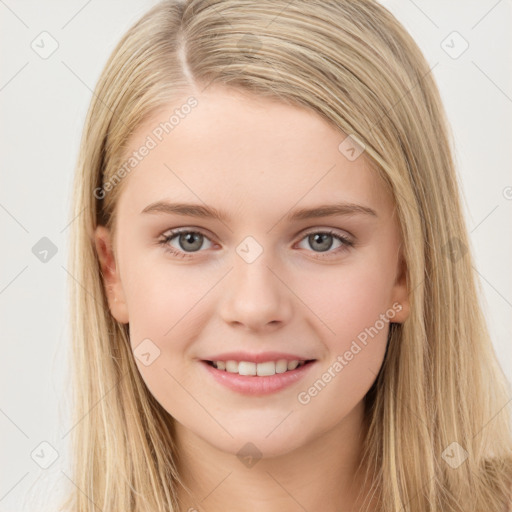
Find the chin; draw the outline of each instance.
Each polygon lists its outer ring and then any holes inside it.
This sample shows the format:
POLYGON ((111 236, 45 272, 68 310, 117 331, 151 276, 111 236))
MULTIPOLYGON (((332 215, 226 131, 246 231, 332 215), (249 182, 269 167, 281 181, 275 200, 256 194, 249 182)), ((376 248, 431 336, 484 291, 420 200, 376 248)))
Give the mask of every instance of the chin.
POLYGON ((289 453, 301 447, 306 441, 301 433, 297 432, 295 435, 290 432, 278 432, 279 426, 272 433, 272 428, 266 429, 260 425, 255 428, 237 429, 239 430, 230 429, 231 437, 226 434, 221 438, 217 436, 211 439, 207 438, 203 438, 207 442, 222 451, 237 456, 241 462, 249 467, 252 461, 282 456, 289 453))

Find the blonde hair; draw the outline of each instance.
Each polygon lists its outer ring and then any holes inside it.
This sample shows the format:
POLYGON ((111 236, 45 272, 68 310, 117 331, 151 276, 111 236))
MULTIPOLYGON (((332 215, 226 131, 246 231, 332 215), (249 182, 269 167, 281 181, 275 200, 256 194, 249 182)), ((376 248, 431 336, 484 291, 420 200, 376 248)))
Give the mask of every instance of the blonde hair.
POLYGON ((390 12, 373 0, 345 0, 318 2, 303 0, 192 0, 185 2, 166 0, 154 6, 127 31, 111 55, 98 81, 86 120, 75 177, 70 252, 74 408, 72 492, 63 506, 75 511, 178 511, 177 489, 180 484, 172 419, 150 393, 138 372, 130 347, 128 325, 120 324, 110 314, 92 234, 98 224, 115 227, 115 208, 127 176, 105 194, 103 184, 111 182, 125 157, 131 134, 157 109, 216 84, 310 109, 345 134, 351 134, 364 144, 364 155, 392 192, 401 229, 411 305, 410 317, 402 324, 391 324, 387 352, 377 379, 365 398, 367 433, 361 465, 383 512, 410 510, 425 512, 471 511, 504 512, 509 502, 512 482, 512 436, 509 410, 510 386, 496 358, 479 300, 482 291, 476 279, 452 152, 452 138, 432 72, 416 43, 390 12), (447 462, 455 454, 463 462, 457 467, 447 462))

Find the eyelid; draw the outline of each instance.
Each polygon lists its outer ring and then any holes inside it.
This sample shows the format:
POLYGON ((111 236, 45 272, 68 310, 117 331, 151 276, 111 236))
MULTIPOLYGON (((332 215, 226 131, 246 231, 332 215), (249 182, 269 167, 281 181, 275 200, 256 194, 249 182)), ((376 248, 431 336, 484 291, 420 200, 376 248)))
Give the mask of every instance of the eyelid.
POLYGON ((309 236, 307 235, 320 232, 323 233, 328 233, 342 237, 350 240, 355 242, 355 237, 348 231, 330 227, 315 227, 305 230, 307 231, 302 232, 302 237, 309 236))
MULTIPOLYGON (((184 227, 170 228, 164 231, 159 237, 159 239, 173 238, 180 234, 185 233, 195 233, 203 235, 212 245, 218 245, 218 242, 216 242, 216 237, 212 233, 205 229, 193 226, 186 226, 184 227)), ((205 252, 203 250, 196 252, 205 252)), ((193 253, 186 253, 191 255, 195 253, 193 253)))

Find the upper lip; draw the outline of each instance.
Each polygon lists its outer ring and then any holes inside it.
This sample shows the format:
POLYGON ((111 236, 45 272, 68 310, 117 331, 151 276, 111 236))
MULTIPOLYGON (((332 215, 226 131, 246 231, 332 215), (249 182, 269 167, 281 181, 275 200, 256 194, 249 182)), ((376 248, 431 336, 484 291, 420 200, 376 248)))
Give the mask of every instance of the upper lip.
POLYGON ((229 352, 210 356, 203 360, 210 361, 224 361, 233 360, 238 362, 242 361, 258 363, 283 359, 290 361, 294 360, 303 361, 313 360, 313 358, 305 357, 294 354, 279 352, 272 352, 265 352, 254 354, 243 352, 229 352))

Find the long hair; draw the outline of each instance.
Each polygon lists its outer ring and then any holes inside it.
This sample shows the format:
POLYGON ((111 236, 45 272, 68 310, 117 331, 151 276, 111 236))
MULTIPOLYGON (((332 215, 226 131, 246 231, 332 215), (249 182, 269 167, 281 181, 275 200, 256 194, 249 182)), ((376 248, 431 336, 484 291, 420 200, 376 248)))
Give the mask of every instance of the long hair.
POLYGON ((365 418, 368 426, 361 463, 382 512, 412 511, 417 512, 504 512, 509 502, 512 483, 512 437, 509 405, 511 389, 495 355, 480 301, 482 290, 475 273, 471 246, 461 206, 460 186, 453 158, 453 139, 432 71, 414 40, 388 10, 373 0, 343 0, 315 2, 306 0, 166 0, 154 6, 126 32, 109 58, 98 81, 86 119, 75 176, 70 245, 70 285, 74 405, 72 489, 64 505, 74 511, 179 511, 176 490, 180 483, 172 419, 149 392, 137 370, 130 347, 128 325, 118 323, 110 313, 93 238, 94 228, 100 224, 114 229, 117 202, 127 176, 105 194, 105 186, 118 176, 132 133, 156 110, 186 95, 192 98, 213 83, 311 110, 345 134, 352 134, 364 148, 364 155, 392 193, 401 230, 410 302, 410 315, 403 324, 391 324, 385 358, 377 378, 365 398, 365 418))

